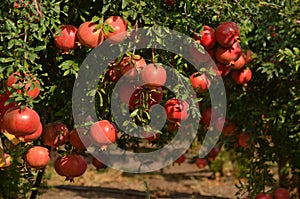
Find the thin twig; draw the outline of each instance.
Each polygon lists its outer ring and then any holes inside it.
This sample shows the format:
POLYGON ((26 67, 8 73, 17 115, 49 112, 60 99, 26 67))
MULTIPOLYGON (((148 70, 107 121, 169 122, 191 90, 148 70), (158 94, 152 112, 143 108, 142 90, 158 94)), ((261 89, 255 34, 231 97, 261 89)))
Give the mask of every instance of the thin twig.
POLYGON ((38 13, 39 17, 43 16, 42 15, 42 13, 40 9, 39 2, 38 4, 37 0, 34 0, 35 7, 38 13))

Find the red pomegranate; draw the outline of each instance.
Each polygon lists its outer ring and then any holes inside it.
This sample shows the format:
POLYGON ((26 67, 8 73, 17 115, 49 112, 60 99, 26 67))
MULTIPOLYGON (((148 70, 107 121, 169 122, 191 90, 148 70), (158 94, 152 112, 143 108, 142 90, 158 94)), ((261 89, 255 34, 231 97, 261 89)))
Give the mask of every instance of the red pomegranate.
POLYGON ((44 147, 40 146, 34 146, 27 151, 25 155, 25 160, 26 164, 32 168, 34 168, 39 169, 44 167, 49 163, 50 159, 50 154, 48 149, 44 147))
POLYGON ((105 36, 106 41, 112 44, 116 44, 122 42, 125 38, 127 35, 128 24, 127 23, 122 17, 118 16, 111 16, 104 21, 104 25, 109 25, 112 29, 114 31, 109 31, 108 33, 104 33, 104 38, 105 36))
POLYGON ((87 148, 84 146, 89 146, 91 143, 91 141, 88 135, 84 135, 85 129, 83 128, 75 128, 73 129, 72 129, 69 135, 69 140, 71 145, 77 149, 78 151, 82 151, 87 148), (79 135, 80 134, 82 135, 79 135))
POLYGON ((139 55, 133 55, 132 57, 128 56, 125 56, 120 63, 119 66, 121 73, 126 77, 131 79, 135 79, 137 77, 138 73, 139 70, 140 72, 145 65, 146 65, 146 60, 145 62, 144 58, 139 55))
POLYGON ((187 119, 189 116, 188 112, 189 106, 187 102, 179 99, 171 98, 173 99, 169 99, 164 105, 164 108, 167 114, 167 119, 172 122, 179 122, 187 119))
POLYGON ((200 33, 201 37, 200 37, 195 34, 194 33, 194 37, 198 43, 199 42, 206 50, 213 48, 216 42, 214 29, 204 24, 203 29, 200 33))
POLYGON ((144 66, 142 70, 141 71, 141 79, 142 81, 145 85, 146 86, 150 88, 155 88, 164 86, 165 82, 166 82, 167 76, 166 71, 162 66, 153 64, 149 64, 145 66, 144 66))
POLYGON ((29 142, 33 141, 37 139, 41 136, 43 129, 42 123, 40 121, 38 129, 34 132, 28 135, 22 136, 17 136, 20 141, 29 142))
POLYGON ((262 193, 260 193, 256 195, 255 199, 272 199, 272 196, 268 194, 262 193))
POLYGON ((216 159, 218 155, 220 150, 218 146, 217 148, 216 146, 211 149, 211 150, 208 154, 209 161, 210 160, 212 161, 216 159))
POLYGON ((232 77, 233 79, 236 83, 237 84, 246 86, 245 85, 250 81, 252 77, 252 72, 250 68, 244 68, 240 70, 236 70, 232 72, 232 77))
POLYGON ((230 47, 231 46, 238 40, 240 32, 240 30, 238 26, 235 22, 225 22, 221 24, 216 28, 215 36, 216 34, 216 41, 222 46, 226 48, 230 47))
POLYGON ((227 136, 231 136, 235 130, 235 124, 227 119, 223 117, 219 117, 218 119, 217 117, 216 123, 216 127, 218 131, 222 132, 223 135, 227 136))
POLYGON ((107 73, 105 75, 105 80, 115 83, 119 82, 118 81, 122 76, 122 74, 118 66, 114 65, 113 67, 109 68, 107 73))
POLYGON ((40 122, 40 118, 37 112, 30 108, 26 107, 22 110, 20 106, 15 106, 17 107, 13 107, 6 111, 6 112, 3 118, 3 126, 8 132, 8 133, 12 134, 16 136, 23 136, 31 134, 37 130, 39 126, 40 122))
POLYGON ((215 68, 213 68, 213 71, 217 74, 223 77, 228 75, 230 73, 231 69, 231 67, 229 66, 225 66, 227 65, 217 62, 219 63, 217 63, 215 68))
POLYGON ((71 25, 63 25, 60 27, 60 31, 57 32, 55 38, 55 43, 56 47, 65 51, 68 51, 77 47, 77 29, 75 26, 71 25))
POLYGON ((186 158, 184 154, 182 154, 176 161, 175 159, 175 163, 178 163, 179 165, 183 163, 184 162, 186 158))
POLYGON ((190 77, 190 81, 192 85, 193 88, 198 92, 203 92, 207 91, 211 84, 211 82, 208 77, 204 73, 200 74, 197 72, 195 73, 193 73, 190 77))
POLYGON ((237 42, 235 42, 232 46, 227 48, 220 46, 218 46, 215 52, 215 57, 218 61, 219 62, 223 64, 228 66, 229 65, 234 65, 235 61, 239 58, 242 53, 242 50, 240 44, 237 42))
POLYGON ((180 122, 176 122, 168 121, 167 126, 167 128, 169 132, 173 132, 177 131, 180 127, 180 122))
POLYGON ((237 135, 238 141, 238 145, 242 147, 246 147, 249 146, 249 143, 251 135, 248 133, 242 132, 237 135))
POLYGON ((96 29, 97 24, 96 23, 92 23, 88 21, 89 22, 85 22, 79 26, 77 33, 77 37, 78 37, 80 43, 89 48, 94 48, 101 44, 103 44, 102 43, 104 39, 104 35, 101 27, 98 29, 96 29))
POLYGON ((195 162, 196 166, 199 168, 204 168, 208 163, 206 159, 204 158, 197 158, 195 162))
POLYGON ((212 119, 212 123, 215 123, 217 117, 217 113, 210 107, 204 110, 203 111, 201 115, 202 116, 200 122, 205 125, 208 126, 209 126, 212 119))
POLYGON ((45 145, 53 147, 57 147, 60 145, 62 145, 68 142, 69 140, 68 135, 69 137, 69 131, 66 125, 60 122, 55 122, 53 123, 48 123, 44 128, 42 134, 42 140, 45 145))
POLYGON ((231 66, 231 68, 235 70, 239 70, 243 68, 245 66, 246 62, 246 54, 244 53, 242 53, 239 57, 231 66))
POLYGON ((163 96, 162 88, 160 87, 152 89, 150 89, 143 87, 138 87, 131 96, 129 102, 129 106, 131 110, 134 110, 136 107, 144 105, 147 105, 147 108, 149 108, 155 104, 159 104, 162 100, 163 96))
POLYGON ((275 199, 290 199, 290 195, 288 190, 284 188, 279 188, 275 190, 273 194, 274 198, 275 199))
POLYGON ((8 89, 11 88, 17 92, 18 94, 22 94, 22 90, 20 89, 15 88, 14 85, 18 83, 19 87, 22 83, 26 83, 25 86, 26 92, 28 96, 33 98, 34 99, 39 95, 40 91, 39 86, 40 86, 40 82, 33 77, 33 75, 25 74, 25 78, 24 76, 23 78, 19 72, 14 72, 16 73, 12 73, 8 78, 6 83, 6 87, 7 93, 11 94, 11 91, 8 89), (27 80, 28 77, 32 78, 29 80, 27 80))
POLYGON ((173 6, 175 2, 175 0, 164 0, 165 3, 171 6, 173 6))
POLYGON ((61 157, 62 156, 57 157, 57 158, 54 165, 55 165, 55 169, 58 174, 62 176, 66 176, 66 180, 74 181, 73 179, 76 177, 82 176, 85 172, 87 168, 87 163, 83 156, 82 155, 72 154, 68 154, 68 155, 61 157))
POLYGON ((97 170, 104 168, 105 168, 106 165, 97 159, 98 158, 93 157, 92 159, 92 163, 93 165, 96 169, 97 170))
POLYGON ((94 141, 98 144, 103 145, 101 146, 106 146, 113 143, 117 140, 117 130, 114 124, 111 122, 107 120, 102 120, 93 124, 90 128, 90 134, 94 141))

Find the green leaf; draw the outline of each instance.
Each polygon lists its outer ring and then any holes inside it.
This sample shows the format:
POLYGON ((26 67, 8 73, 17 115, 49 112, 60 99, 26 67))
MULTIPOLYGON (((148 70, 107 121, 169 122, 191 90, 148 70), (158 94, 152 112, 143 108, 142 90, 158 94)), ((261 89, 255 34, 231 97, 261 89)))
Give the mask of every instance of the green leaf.
POLYGON ((101 19, 97 16, 94 16, 91 21, 91 23, 94 23, 99 21, 101 19))
POLYGON ((122 7, 120 8, 124 9, 128 4, 127 0, 122 0, 122 7))

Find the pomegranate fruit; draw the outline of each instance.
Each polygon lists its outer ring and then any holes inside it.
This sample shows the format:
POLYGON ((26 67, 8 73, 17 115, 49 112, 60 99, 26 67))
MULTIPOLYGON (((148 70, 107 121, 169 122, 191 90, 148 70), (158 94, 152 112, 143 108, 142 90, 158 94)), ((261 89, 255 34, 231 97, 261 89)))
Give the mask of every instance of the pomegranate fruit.
POLYGON ((92 159, 92 163, 93 165, 96 169, 97 170, 104 168, 105 168, 106 165, 97 159, 98 158, 93 157, 92 159))
POLYGON ((232 46, 227 48, 220 46, 218 46, 215 52, 215 57, 218 61, 219 62, 223 64, 228 66, 229 65, 234 65, 235 61, 239 58, 242 53, 242 50, 240 44, 237 42, 232 45, 232 46))
POLYGON ((239 38, 240 30, 238 26, 235 22, 224 22, 217 27, 215 33, 216 37, 216 41, 222 46, 227 48, 228 47, 232 46, 238 39, 239 38))
POLYGON ((279 188, 275 190, 273 194, 274 198, 275 199, 290 199, 290 195, 288 190, 284 188, 279 188))
POLYGON ((199 168, 204 168, 208 163, 206 159, 204 158, 197 158, 195 162, 196 166, 199 168))
POLYGON ((96 29, 97 24, 96 23, 92 23, 88 21, 89 22, 85 22, 80 25, 77 32, 77 36, 80 43, 89 48, 94 48, 101 44, 103 44, 102 43, 104 39, 104 35, 101 27, 98 29, 96 29))
POLYGON ((77 47, 77 29, 75 26, 71 25, 63 25, 60 27, 60 31, 57 33, 56 34, 55 39, 55 43, 56 47, 63 50, 67 52, 68 51, 77 47))
POLYGON ((213 147, 209 153, 208 154, 209 161, 210 160, 212 161, 216 159, 218 155, 220 150, 219 147, 213 147))
POLYGON ((122 42, 124 40, 127 35, 128 24, 127 23, 122 17, 118 16, 111 16, 105 20, 104 23, 105 25, 109 25, 113 30, 112 32, 104 33, 104 36, 108 43, 115 44, 122 42))
POLYGON ((121 73, 126 77, 132 79, 136 78, 138 74, 138 71, 141 71, 142 69, 146 64, 146 62, 143 57, 142 57, 138 55, 133 55, 132 57, 128 56, 125 56, 120 63, 119 66, 121 73))
POLYGON ((175 0, 164 0, 165 3, 171 6, 173 6, 175 2, 175 0))
POLYGON ((179 122, 187 119, 189 116, 188 112, 189 106, 187 102, 179 99, 171 98, 173 99, 169 99, 164 105, 164 108, 166 112, 167 116, 167 119, 172 122, 179 122))
POLYGON ((42 134, 42 140, 45 145, 53 147, 57 147, 66 143, 69 141, 69 131, 66 125, 60 122, 55 122, 53 123, 48 123, 44 128, 42 134))
POLYGON ((174 132, 178 130, 180 126, 180 122, 174 122, 168 121, 167 126, 167 128, 169 132, 174 132))
POLYGON ((260 193, 256 195, 255 199, 272 199, 272 196, 268 194, 262 193, 260 193))
POLYGON ((223 135, 227 136, 231 136, 235 130, 235 128, 236 128, 234 123, 229 121, 229 120, 223 117, 219 117, 218 119, 217 117, 216 123, 216 127, 218 131, 222 132, 223 135), (223 124, 225 125, 222 125, 223 124))
POLYGON ((150 88, 155 88, 164 86, 165 82, 166 82, 167 76, 166 71, 162 66, 153 64, 149 64, 145 66, 144 66, 142 70, 141 71, 141 79, 142 81, 145 85, 146 86, 150 88))
POLYGON ((217 74, 223 77, 228 75, 230 73, 231 69, 231 68, 230 66, 226 66, 226 65, 221 63, 217 63, 216 66, 216 68, 213 68, 213 71, 217 74))
POLYGON ((246 62, 246 54, 244 53, 242 53, 239 57, 231 66, 231 68, 235 70, 239 70, 243 68, 245 66, 246 62))
POLYGON ((90 134, 94 141, 99 144, 105 146, 111 144, 115 142, 117 138, 117 130, 114 124, 111 122, 107 120, 102 120, 93 124, 90 128, 90 134))
POLYGON ((48 149, 44 147, 40 146, 34 146, 27 151, 25 155, 25 160, 26 164, 32 168, 34 168, 39 169, 44 167, 49 163, 50 159, 50 154, 48 149))
POLYGON ((74 147, 79 151, 81 152, 82 151, 87 148, 85 147, 88 146, 91 144, 91 141, 88 135, 84 135, 85 129, 83 128, 79 128, 75 129, 76 128, 72 129, 69 135, 69 140, 70 144, 74 147), (79 135, 80 134, 82 135, 79 135))
POLYGON ((83 156, 82 155, 72 154, 68 154, 68 155, 61 157, 60 156, 56 159, 55 164, 55 169, 58 174, 62 176, 66 176, 66 180, 74 181, 72 180, 75 179, 73 178, 78 177, 84 174, 87 168, 87 163, 83 156))
POLYGON ((6 111, 3 118, 3 126, 8 132, 8 133, 12 134, 16 136, 23 136, 34 133, 38 128, 40 123, 40 118, 38 114, 35 110, 25 107, 22 111, 20 106, 15 106, 17 107, 13 107, 6 111))
POLYGON ((233 79, 236 83, 237 84, 246 86, 249 81, 251 80, 252 76, 252 72, 250 68, 244 68, 240 70, 236 70, 232 72, 232 77, 233 79))
POLYGON ((199 74, 198 72, 194 73, 190 76, 190 81, 192 85, 193 88, 198 92, 203 92, 207 91, 211 84, 211 82, 208 78, 203 72, 203 74, 199 74))
POLYGON ((179 158, 175 160, 175 163, 178 163, 179 165, 183 163, 184 162, 186 158, 184 154, 182 154, 179 158))
POLYGON ((210 107, 206 109, 202 112, 201 117, 202 115, 200 122, 204 125, 205 125, 209 126, 212 119, 212 123, 215 123, 217 116, 216 112, 214 110, 213 111, 211 107, 210 107))
POLYGON ((249 133, 242 132, 237 135, 238 141, 238 145, 242 147, 247 147, 249 145, 250 137, 251 137, 249 133))
POLYGON ((119 68, 119 67, 114 65, 111 69, 110 67, 108 71, 105 75, 106 75, 105 78, 108 81, 115 83, 119 82, 118 81, 122 76, 122 74, 119 68))
POLYGON ((38 129, 34 132, 28 135, 22 136, 17 136, 20 141, 29 142, 33 141, 37 139, 41 136, 43 129, 42 123, 40 121, 38 129))
POLYGON ((40 82, 33 77, 32 75, 26 74, 24 75, 27 76, 32 77, 32 79, 28 81, 27 81, 24 76, 23 78, 19 72, 15 72, 9 76, 6 83, 6 87, 7 93, 11 94, 11 91, 8 89, 11 88, 17 92, 18 94, 22 94, 22 90, 14 87, 15 86, 13 85, 18 83, 19 87, 21 84, 26 82, 25 87, 26 92, 28 96, 33 98, 34 99, 39 95, 40 91, 39 86, 40 86, 40 82))
POLYGON ((198 43, 199 43, 207 50, 213 48, 216 42, 214 29, 204 24, 203 29, 200 33, 201 37, 200 37, 195 34, 194 33, 194 37, 198 43))

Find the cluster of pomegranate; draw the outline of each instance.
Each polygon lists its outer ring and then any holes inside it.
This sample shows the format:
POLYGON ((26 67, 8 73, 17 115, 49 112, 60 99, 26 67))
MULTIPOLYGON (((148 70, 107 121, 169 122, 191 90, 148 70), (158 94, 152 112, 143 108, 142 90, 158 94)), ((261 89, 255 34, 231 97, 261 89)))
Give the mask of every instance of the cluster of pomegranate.
POLYGON ((89 48, 94 48, 102 44, 105 38, 106 41, 112 44, 116 44, 122 42, 125 37, 126 37, 127 33, 128 24, 122 17, 118 16, 111 16, 105 20, 103 24, 99 27, 99 25, 90 21, 85 22, 80 25, 78 29, 72 25, 62 25, 59 31, 57 31, 55 38, 55 44, 57 47, 65 52, 77 48, 79 43, 89 48), (108 30, 110 31, 103 31, 108 30))
MULTIPOLYGON (((249 67, 245 67, 246 64, 252 60, 252 52, 250 51, 244 52, 241 47, 239 41, 240 29, 238 25, 234 22, 224 22, 218 26, 215 30, 207 25, 203 26, 203 30, 199 33, 195 33, 194 37, 197 43, 201 44, 207 52, 203 54, 197 51, 195 47, 191 47, 189 50, 193 57, 201 58, 201 62, 204 62, 210 68, 212 60, 215 64, 216 62, 217 69, 213 69, 215 73, 216 73, 223 77, 228 75, 231 71, 231 76, 236 83, 242 85, 246 85, 250 81, 252 77, 252 73, 249 67), (210 56, 212 59, 211 61, 210 56)), ((207 90, 210 86, 210 82, 209 75, 202 73, 197 72, 191 75, 190 79, 193 86, 198 92, 203 92, 207 90)))

